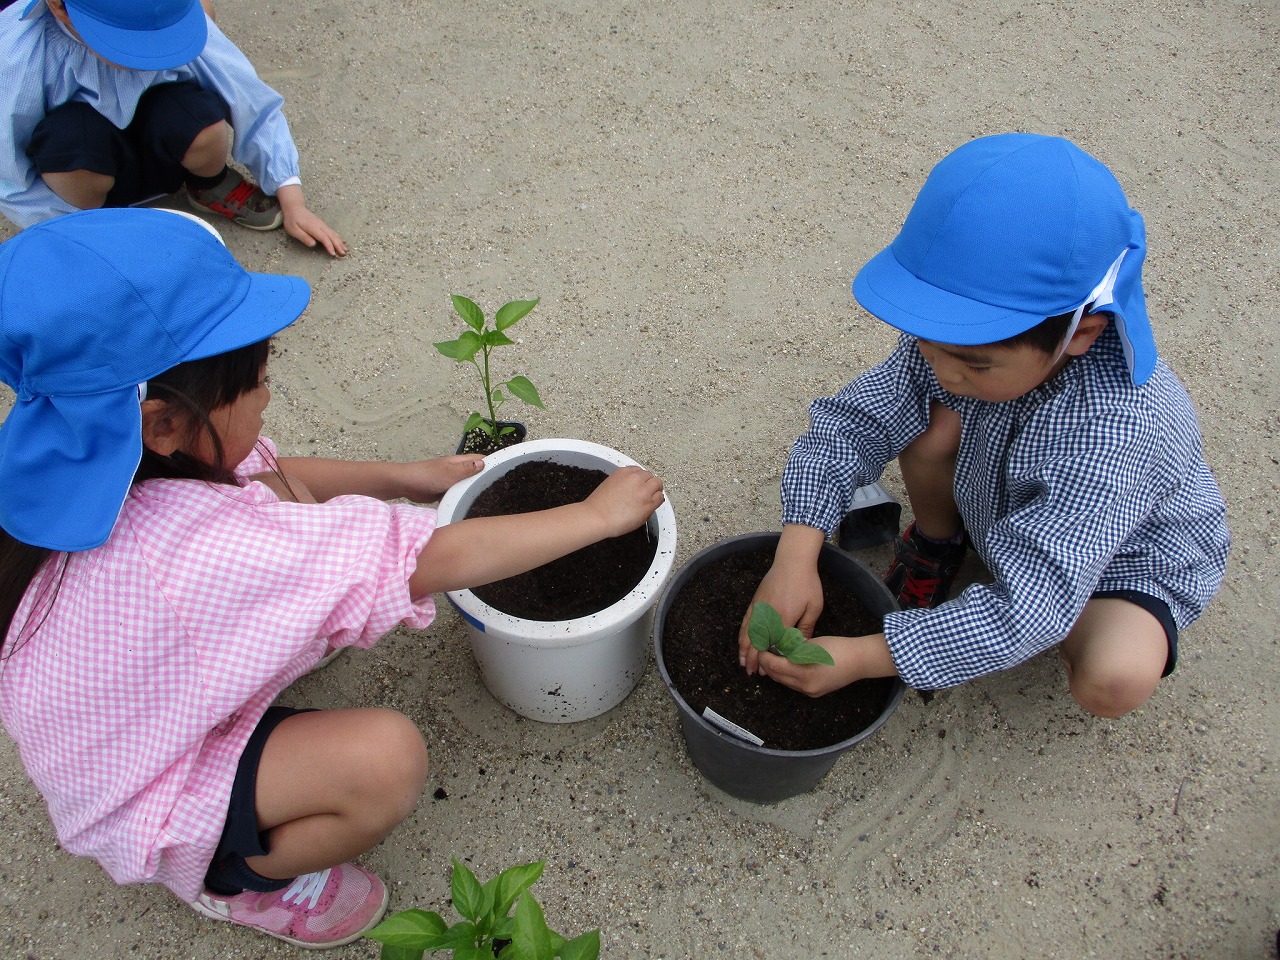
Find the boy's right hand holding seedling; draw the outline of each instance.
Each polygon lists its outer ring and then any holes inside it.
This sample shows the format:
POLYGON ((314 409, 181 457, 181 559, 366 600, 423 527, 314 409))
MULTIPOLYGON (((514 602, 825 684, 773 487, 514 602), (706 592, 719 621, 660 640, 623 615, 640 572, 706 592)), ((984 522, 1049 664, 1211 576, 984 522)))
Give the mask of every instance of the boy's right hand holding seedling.
POLYGON ((739 636, 739 660, 749 675, 761 674, 809 696, 821 696, 861 679, 897 675, 883 633, 859 637, 813 637, 813 630, 823 607, 822 589, 816 562, 826 535, 822 530, 799 524, 784 525, 775 554, 774 563, 758 588, 743 620, 739 636), (818 662, 796 663, 786 657, 755 646, 751 635, 752 621, 756 620, 758 633, 764 622, 755 611, 766 604, 777 615, 779 628, 793 626, 816 646, 825 649, 833 662, 829 664, 818 662))

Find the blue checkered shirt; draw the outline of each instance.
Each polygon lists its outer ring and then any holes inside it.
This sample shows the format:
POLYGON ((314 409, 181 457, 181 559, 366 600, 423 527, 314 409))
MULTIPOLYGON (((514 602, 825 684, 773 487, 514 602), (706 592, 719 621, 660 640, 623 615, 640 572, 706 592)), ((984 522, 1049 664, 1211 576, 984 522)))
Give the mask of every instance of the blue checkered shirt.
POLYGON ((807 524, 831 533, 851 508, 853 490, 878 479, 884 467, 927 427, 930 401, 937 400, 961 414, 962 432, 953 489, 965 528, 994 582, 972 585, 940 607, 887 614, 883 627, 895 663, 906 684, 921 689, 943 688, 1021 663, 1063 640, 1092 594, 1102 590, 1137 590, 1166 601, 1180 629, 1195 621, 1217 590, 1223 577, 1229 544, 1223 499, 1202 456, 1198 422, 1186 390, 1162 361, 1144 386, 1131 384, 1118 335, 1110 325, 1085 355, 1072 359, 1055 379, 1014 401, 995 403, 954 396, 941 387, 911 337, 904 334, 892 356, 835 394, 811 404, 811 429, 796 441, 783 474, 783 523, 807 524))
POLYGON ((247 167, 266 192, 273 194, 286 182, 295 182, 299 174, 298 154, 282 112, 283 98, 259 79, 245 55, 209 20, 207 45, 199 58, 179 68, 161 71, 125 69, 107 65, 84 44, 68 34, 46 9, 28 20, 19 19, 27 4, 22 0, 0 12, 0 114, 8 118, 5 143, 0 144, 0 212, 21 228, 75 210, 47 187, 26 153, 34 129, 50 109, 74 100, 88 103, 121 130, 128 126, 144 91, 158 84, 193 79, 219 94, 229 107, 236 136, 231 155, 247 167))

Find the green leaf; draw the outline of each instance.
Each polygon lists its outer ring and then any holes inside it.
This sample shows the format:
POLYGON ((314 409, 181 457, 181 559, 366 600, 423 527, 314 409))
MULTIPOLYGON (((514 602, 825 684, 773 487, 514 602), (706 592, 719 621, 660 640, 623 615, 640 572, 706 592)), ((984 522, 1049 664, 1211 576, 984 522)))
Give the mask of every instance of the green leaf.
POLYGON ((528 404, 544 409, 544 405, 534 385, 525 376, 515 376, 505 384, 513 395, 528 404))
POLYGON ((379 960, 422 960, 424 953, 424 949, 391 946, 383 943, 379 953, 379 960))
POLYGON ((834 660, 828 651, 820 645, 803 640, 797 647, 787 654, 787 658, 794 664, 821 664, 833 666, 834 660))
POLYGON ((508 940, 512 939, 515 922, 513 917, 507 916, 498 920, 495 924, 492 931, 492 938, 496 940, 508 940))
POLYGON ((450 950, 458 950, 474 945, 480 938, 480 934, 475 924, 469 921, 462 921, 450 927, 446 932, 435 938, 425 947, 429 951, 450 950))
POLYGON ((475 429, 480 429, 490 437, 494 436, 495 430, 495 426, 486 418, 481 414, 477 412, 473 412, 468 418, 464 425, 463 432, 468 433, 475 429))
POLYGON ((596 929, 583 934, 565 943, 559 954, 561 960, 598 960, 600 952, 600 931, 596 929))
POLYGON ((498 330, 490 330, 483 333, 482 337, 485 345, 491 347, 505 345, 511 345, 515 342, 507 337, 506 334, 498 330))
POLYGON ((783 636, 783 626, 781 616, 773 606, 762 601, 755 604, 748 626, 748 635, 753 647, 761 651, 768 651, 783 636))
POLYGON ((454 907, 461 916, 473 921, 480 919, 483 905, 483 896, 481 886, 474 874, 458 860, 454 858, 451 885, 451 891, 454 907))
POLYGON ((435 342, 433 345, 439 353, 451 359, 457 360, 460 359, 458 355, 460 344, 460 340, 451 340, 453 341, 435 342))
POLYGON ((787 657, 805 641, 803 634, 797 628, 786 628, 781 635, 775 642, 774 648, 779 655, 787 657))
POLYGON ((435 343, 434 345, 439 352, 445 356, 460 362, 469 362, 481 348, 483 343, 480 334, 467 330, 457 340, 435 343))
POLYGON ((497 878, 488 881, 481 885, 479 909, 477 920, 477 925, 482 936, 492 936, 492 931, 495 924, 501 918, 501 914, 495 907, 497 896, 497 878))
POLYGON ((526 864, 513 866, 501 872, 495 879, 497 890, 495 900, 496 914, 505 917, 519 897, 541 878, 545 865, 545 861, 539 861, 526 864))
POLYGON ((470 944, 455 948, 452 954, 453 960, 493 960, 494 955, 490 944, 486 943, 481 945, 470 944))
MULTIPOLYGON (((512 960, 552 960, 553 956, 550 941, 550 932, 546 924, 542 909, 534 897, 526 890, 520 894, 515 911, 515 925, 511 947, 518 948, 511 953, 512 960)), ((503 956, 508 954, 504 949, 503 956)))
POLYGON ((365 935, 369 938, 384 944, 422 950, 426 947, 419 944, 420 939, 437 937, 448 929, 446 922, 438 913, 414 909, 392 913, 365 935))
POLYGON ((511 301, 499 308, 495 316, 495 325, 498 330, 503 330, 513 325, 535 308, 541 298, 528 301, 511 301))
POLYGON ((482 330, 484 325, 484 317, 483 313, 475 302, 464 296, 456 295, 450 295, 454 309, 471 328, 478 332, 482 330))

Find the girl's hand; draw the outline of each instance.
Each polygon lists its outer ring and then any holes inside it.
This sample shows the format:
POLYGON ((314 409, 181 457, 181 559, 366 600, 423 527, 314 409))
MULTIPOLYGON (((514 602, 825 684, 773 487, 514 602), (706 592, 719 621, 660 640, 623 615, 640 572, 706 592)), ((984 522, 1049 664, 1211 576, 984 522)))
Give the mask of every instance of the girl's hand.
POLYGON ((620 536, 640 527, 664 501, 662 480, 638 466, 625 466, 617 469, 582 503, 591 510, 603 525, 601 539, 620 536))
POLYGON ((406 498, 419 503, 429 503, 437 501, 453 485, 480 472, 484 465, 483 457, 477 453, 445 456, 403 465, 403 482, 406 498))

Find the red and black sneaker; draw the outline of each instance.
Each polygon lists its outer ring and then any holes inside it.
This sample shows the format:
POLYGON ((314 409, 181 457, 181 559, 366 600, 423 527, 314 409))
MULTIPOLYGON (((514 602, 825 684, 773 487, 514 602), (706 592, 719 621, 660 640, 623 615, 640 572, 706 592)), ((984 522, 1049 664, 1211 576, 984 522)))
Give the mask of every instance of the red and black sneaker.
POLYGON ((894 546, 895 556, 885 577, 884 581, 903 609, 936 607, 947 599, 950 589, 968 548, 968 538, 964 534, 957 543, 940 543, 928 540, 916 532, 914 521, 904 534, 896 540, 894 546))
POLYGON ((188 200, 196 209, 210 211, 251 229, 261 231, 275 230, 283 224, 283 214, 276 197, 265 194, 257 184, 244 178, 236 171, 228 167, 225 175, 219 183, 207 189, 187 188, 188 200))

